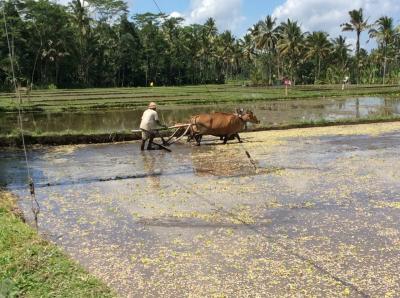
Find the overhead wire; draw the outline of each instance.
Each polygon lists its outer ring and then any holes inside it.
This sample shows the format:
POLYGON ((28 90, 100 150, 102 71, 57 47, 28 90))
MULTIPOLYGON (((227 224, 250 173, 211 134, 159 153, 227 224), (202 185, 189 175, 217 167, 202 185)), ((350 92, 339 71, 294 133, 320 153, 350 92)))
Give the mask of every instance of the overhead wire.
MULTIPOLYGON (((282 243, 278 243, 278 245, 292 255, 301 260, 308 263, 318 270, 321 273, 330 277, 341 284, 354 290, 358 294, 362 297, 368 297, 368 295, 353 284, 337 276, 307 257, 295 251, 286 244, 282 243)), ((268 240, 277 240, 274 237, 266 235, 260 231, 256 228, 236 216, 231 212, 228 211, 221 207, 219 207, 218 210, 227 215, 234 218, 243 224, 247 227, 252 231, 260 235, 268 240)), ((244 147, 243 143, 239 142, 245 152, 246 155, 253 166, 256 171, 257 169, 256 162, 252 158, 249 152, 244 147)), ((217 207, 216 205, 204 196, 197 192, 193 191, 191 192, 198 197, 212 206, 217 207)), ((158 9, 160 14, 164 15, 156 1, 157 0, 152 0, 158 9)), ((211 95, 211 92, 205 84, 206 89, 211 95)))
MULTIPOLYGON (((161 16, 165 19, 166 19, 165 15, 160 8, 160 7, 156 1, 157 0, 152 0, 155 5, 157 8, 161 16)), ((207 86, 205 81, 203 77, 203 83, 204 87, 209 94, 210 92, 210 95, 213 95, 211 91, 209 90, 208 86, 207 86)))
MULTIPOLYGON (((4 24, 8 47, 13 83, 16 94, 18 94, 18 119, 25 161, 27 173, 29 189, 31 197, 31 207, 34 214, 36 229, 38 228, 38 215, 40 212, 40 206, 35 195, 35 186, 33 178, 31 175, 30 168, 26 146, 23 126, 22 117, 21 96, 20 92, 18 92, 14 67, 14 57, 9 38, 7 23, 5 12, 5 5, 3 8, 3 14, 4 24)), ((334 275, 319 265, 289 248, 287 245, 281 244, 285 249, 302 260, 308 262, 321 272, 331 277, 335 280, 353 289, 359 294, 363 296, 368 296, 352 284, 334 275)), ((256 228, 236 216, 232 213, 220 207, 218 210, 229 216, 234 218, 255 232, 270 240, 275 238, 265 235, 256 228)), ((201 198, 212 206, 217 207, 214 203, 210 201, 202 195, 193 191, 193 192, 197 197, 201 198)), ((255 164, 247 150, 244 151, 254 166, 255 164)), ((155 0, 152 0, 161 13, 162 13, 160 8, 155 0)), ((205 84, 205 87, 210 94, 211 92, 205 84)))
MULTIPOLYGON (((307 256, 302 254, 290 246, 292 245, 276 240, 281 240, 281 238, 272 236, 265 234, 265 231, 260 230, 256 225, 248 222, 239 216, 223 207, 219 206, 204 195, 195 190, 192 186, 190 192, 200 200, 206 203, 212 207, 218 212, 225 215, 238 222, 253 233, 269 241, 275 241, 274 243, 280 248, 285 251, 290 255, 312 266, 318 271, 323 274, 331 278, 342 285, 351 289, 361 297, 368 297, 370 296, 351 282, 344 279, 331 272, 330 271, 307 256)), ((164 178, 172 180, 176 183, 180 184, 184 183, 178 183, 177 178, 165 177, 164 178)), ((210 184, 209 186, 209 191, 213 191, 210 184)))
POLYGON ((4 25, 8 47, 10 64, 12 76, 13 85, 15 93, 18 95, 18 105, 17 103, 18 111, 18 124, 21 137, 22 144, 27 174, 31 206, 31 210, 33 214, 34 218, 35 228, 38 229, 38 216, 40 212, 40 206, 37 200, 35 192, 35 187, 34 180, 31 174, 27 151, 26 146, 23 125, 22 114, 21 99, 21 95, 17 87, 16 77, 15 73, 14 64, 15 55, 10 42, 8 30, 7 20, 5 12, 5 4, 4 2, 3 11, 3 15, 4 25))
MULTIPOLYGON (((241 142, 239 142, 240 145, 245 154, 249 161, 252 165, 253 166, 255 171, 257 171, 257 164, 252 157, 248 150, 245 148, 243 143, 241 142)), ((162 11, 156 0, 152 0, 155 5, 157 8, 160 14, 160 15, 165 16, 162 18, 166 19, 165 15, 162 11)), ((212 96, 214 95, 209 89, 207 85, 203 79, 203 83, 204 87, 208 93, 212 96)))

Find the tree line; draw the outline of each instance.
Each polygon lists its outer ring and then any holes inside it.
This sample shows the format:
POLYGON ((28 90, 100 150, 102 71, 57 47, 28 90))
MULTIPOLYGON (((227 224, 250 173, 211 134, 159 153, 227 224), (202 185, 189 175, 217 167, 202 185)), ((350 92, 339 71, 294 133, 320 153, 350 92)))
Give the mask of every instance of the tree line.
POLYGON ((400 79, 400 30, 391 17, 384 16, 369 24, 361 9, 349 11, 349 22, 339 25, 343 31, 353 31, 356 39, 355 53, 343 35, 332 38, 324 31, 304 32, 298 22, 289 19, 279 24, 275 18, 268 16, 251 27, 245 36, 237 38, 229 31, 219 32, 214 19, 210 18, 203 24, 184 25, 184 19, 170 17, 164 14, 145 13, 129 16, 126 3, 121 0, 73 0, 66 6, 47 0, 6 0, 1 4, 2 14, 0 25, 0 83, 3 90, 12 89, 13 79, 9 58, 9 52, 13 60, 18 85, 29 87, 48 88, 149 86, 152 81, 156 86, 213 83, 223 83, 227 80, 251 80, 253 84, 275 85, 285 78, 291 79, 294 84, 318 84, 339 83, 348 75, 353 83, 398 83, 400 79), (364 33, 376 41, 376 47, 369 52, 360 46, 360 37, 364 33))

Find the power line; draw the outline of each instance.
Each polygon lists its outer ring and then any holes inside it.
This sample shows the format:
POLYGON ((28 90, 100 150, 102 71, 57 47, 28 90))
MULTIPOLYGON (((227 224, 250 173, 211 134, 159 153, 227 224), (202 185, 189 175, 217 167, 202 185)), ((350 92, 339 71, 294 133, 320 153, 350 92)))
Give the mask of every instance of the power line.
POLYGON ((27 173, 28 183, 31 200, 31 209, 33 213, 34 217, 35 225, 36 229, 38 229, 38 216, 40 212, 40 206, 36 198, 35 193, 35 187, 33 177, 31 176, 25 141, 22 118, 21 95, 17 87, 15 72, 14 67, 14 60, 15 56, 10 42, 5 11, 5 2, 3 8, 3 13, 4 25, 6 36, 9 53, 9 57, 12 75, 13 84, 15 92, 18 96, 18 105, 17 103, 18 111, 18 117, 19 127, 23 148, 27 173))
MULTIPOLYGON (((245 146, 240 141, 240 145, 249 161, 251 163, 255 170, 257 170, 257 166, 256 163, 250 154, 248 150, 246 150, 245 146)), ((163 13, 161 9, 156 0, 152 0, 161 15, 165 20, 166 18, 165 13, 163 13)), ((202 77, 203 81, 203 85, 207 92, 212 96, 213 96, 213 94, 209 89, 204 79, 204 77, 202 77)))
MULTIPOLYGON (((206 203, 215 208, 216 211, 225 215, 241 223, 245 227, 255 234, 260 236, 268 241, 275 241, 274 243, 289 254, 302 261, 307 263, 312 266, 321 273, 331 278, 337 282, 351 289, 361 297, 369 298, 369 295, 352 283, 338 276, 322 266, 315 261, 308 257, 296 251, 288 244, 276 241, 280 239, 277 237, 267 235, 261 230, 257 228, 254 224, 250 224, 232 212, 220 206, 213 202, 205 196, 192 188, 191 189, 191 193, 199 199, 206 203)), ((209 191, 213 192, 212 191, 211 186, 209 186, 209 191)), ((178 179, 168 178, 175 181, 178 179)))
POLYGON ((161 14, 163 14, 163 13, 160 8, 156 1, 154 0, 153 1, 153 2, 156 6, 161 14))

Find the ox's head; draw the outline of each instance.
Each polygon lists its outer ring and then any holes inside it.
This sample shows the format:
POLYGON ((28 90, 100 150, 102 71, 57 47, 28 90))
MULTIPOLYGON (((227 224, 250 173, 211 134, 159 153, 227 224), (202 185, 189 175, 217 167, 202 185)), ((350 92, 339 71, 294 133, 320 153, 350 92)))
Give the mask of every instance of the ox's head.
POLYGON ((246 111, 246 112, 242 114, 241 119, 242 117, 243 121, 253 123, 259 124, 260 122, 257 118, 253 113, 252 111, 246 111))
POLYGON ((234 113, 240 116, 242 116, 244 113, 244 109, 242 108, 236 108, 236 113, 234 113))

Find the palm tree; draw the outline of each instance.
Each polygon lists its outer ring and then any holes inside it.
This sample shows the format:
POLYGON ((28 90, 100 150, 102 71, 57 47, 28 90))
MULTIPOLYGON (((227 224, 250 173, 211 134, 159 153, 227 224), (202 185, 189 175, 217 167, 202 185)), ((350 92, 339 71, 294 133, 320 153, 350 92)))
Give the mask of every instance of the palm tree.
POLYGON ((202 74, 203 80, 206 76, 208 80, 213 79, 208 75, 214 71, 216 66, 215 61, 210 61, 215 51, 215 43, 218 33, 218 29, 217 29, 215 20, 212 18, 208 18, 204 24, 202 28, 202 32, 201 36, 202 44, 200 55, 203 59, 203 64, 201 67, 205 73, 202 74), (214 68, 212 70, 210 66, 214 68))
POLYGON ((264 21, 260 21, 256 24, 252 34, 253 34, 255 42, 256 48, 268 51, 273 50, 277 42, 278 37, 277 32, 275 25, 276 23, 276 19, 271 17, 272 16, 267 16, 265 20, 264 21))
MULTIPOLYGON (((219 35, 216 41, 216 47, 214 55, 217 60, 217 64, 218 66, 222 64, 222 71, 229 75, 229 69, 232 70, 232 66, 234 63, 235 41, 235 39, 231 32, 232 31, 227 30, 219 35)), ((220 71, 218 71, 218 75, 220 75, 220 71)), ((230 74, 233 72, 231 70, 230 74)))
POLYGON ((349 75, 348 64, 350 59, 349 54, 351 52, 350 45, 346 42, 346 38, 341 35, 331 40, 331 42, 333 47, 332 52, 332 58, 330 62, 330 66, 328 68, 330 78, 330 82, 335 83, 339 83, 344 79, 346 75, 349 75))
POLYGON ((182 47, 186 50, 188 57, 192 57, 186 61, 182 61, 187 63, 187 70, 188 68, 187 76, 190 82, 194 84, 201 82, 201 61, 203 53, 203 41, 202 43, 203 25, 193 24, 183 28, 182 35, 182 47))
POLYGON ((79 56, 80 60, 78 72, 79 77, 82 82, 87 83, 88 75, 88 64, 86 56, 87 44, 88 37, 90 30, 90 20, 88 16, 87 9, 84 5, 84 1, 78 0, 72 0, 69 6, 71 10, 72 14, 72 22, 78 34, 79 46, 79 56))
POLYGON ((169 57, 168 61, 169 75, 171 81, 175 84, 181 81, 181 78, 182 58, 187 50, 183 45, 181 38, 182 36, 180 26, 183 21, 183 18, 176 18, 172 17, 170 18, 165 18, 165 19, 162 25, 162 33, 165 41, 168 46, 166 47, 165 52, 169 57))
POLYGON ((272 59, 275 51, 278 38, 278 32, 275 26, 277 20, 268 15, 264 21, 259 21, 255 26, 252 32, 255 44, 255 48, 259 50, 263 53, 265 52, 268 56, 269 64, 269 85, 272 85, 272 59))
POLYGON ((239 40, 239 47, 241 50, 241 56, 243 59, 245 68, 247 72, 247 74, 251 74, 250 73, 254 66, 255 68, 256 53, 254 44, 253 39, 251 35, 251 30, 249 30, 249 33, 239 40))
POLYGON ((232 57, 232 71, 233 71, 235 75, 235 79, 237 80, 239 74, 243 75, 243 71, 242 67, 243 63, 241 62, 243 57, 242 52, 241 43, 240 45, 240 40, 236 39, 235 39, 233 48, 232 57))
POLYGON ((204 25, 205 29, 206 27, 207 35, 210 36, 216 36, 218 32, 218 30, 216 26, 216 22, 214 18, 211 17, 207 19, 204 25))
POLYGON ((249 34, 246 34, 243 38, 239 40, 239 43, 242 50, 242 54, 244 59, 249 63, 253 62, 256 55, 255 50, 254 44, 252 38, 253 37, 249 34))
POLYGON ((301 29, 297 22, 292 22, 289 18, 286 23, 281 23, 279 28, 280 38, 277 45, 280 54, 288 59, 289 63, 289 69, 291 78, 295 84, 295 79, 294 74, 296 70, 302 55, 302 50, 304 46, 304 34, 301 29))
POLYGON ((341 25, 342 29, 342 31, 356 31, 356 51, 357 71, 357 84, 359 80, 359 65, 360 43, 360 36, 363 31, 369 28, 368 21, 364 19, 363 13, 363 9, 361 8, 358 10, 353 10, 349 11, 350 18, 350 22, 349 23, 345 23, 341 25))
POLYGON ((324 32, 318 31, 320 32, 314 32, 310 35, 307 36, 306 43, 306 47, 308 51, 305 58, 308 59, 312 58, 316 58, 317 62, 317 71, 314 80, 314 85, 319 80, 321 68, 321 60, 329 55, 332 51, 332 45, 328 39, 328 34, 324 32))
POLYGON ((346 66, 348 61, 350 51, 350 45, 346 43, 346 38, 341 35, 340 34, 337 38, 333 39, 332 40, 334 57, 341 67, 343 70, 346 66))
POLYGON ((369 29, 369 34, 370 38, 375 38, 382 48, 383 52, 383 84, 385 84, 385 79, 387 64, 387 59, 388 49, 391 45, 394 40, 395 36, 395 30, 393 20, 394 19, 390 17, 385 16, 378 19, 375 23, 376 28, 369 29))

